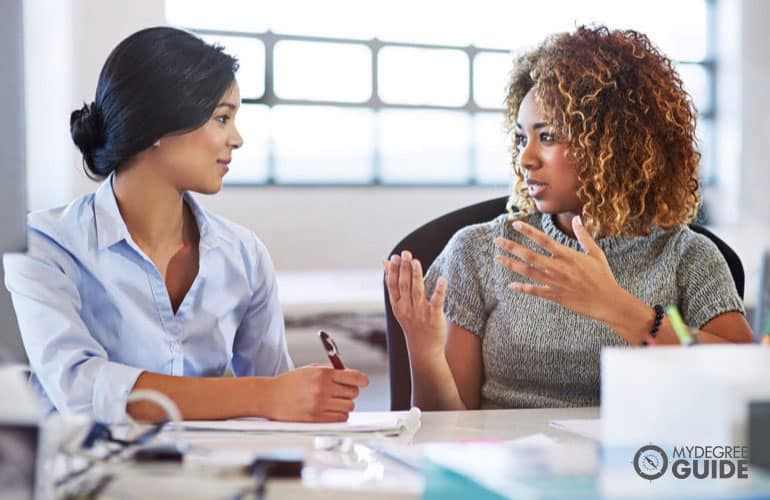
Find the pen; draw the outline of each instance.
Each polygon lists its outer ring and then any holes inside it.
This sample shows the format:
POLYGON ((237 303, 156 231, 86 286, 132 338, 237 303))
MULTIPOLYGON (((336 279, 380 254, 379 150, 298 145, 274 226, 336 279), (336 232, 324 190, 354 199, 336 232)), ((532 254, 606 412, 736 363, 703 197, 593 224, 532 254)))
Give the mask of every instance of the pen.
POLYGON ((318 332, 320 339, 326 351, 328 357, 331 363, 335 369, 343 369, 345 368, 339 356, 339 352, 335 342, 333 340, 328 333, 322 330, 318 332))
POLYGON ((670 320, 673 328, 682 345, 689 345, 695 343, 689 332, 687 327, 682 319, 678 309, 675 305, 668 305, 665 309, 666 314, 670 320))

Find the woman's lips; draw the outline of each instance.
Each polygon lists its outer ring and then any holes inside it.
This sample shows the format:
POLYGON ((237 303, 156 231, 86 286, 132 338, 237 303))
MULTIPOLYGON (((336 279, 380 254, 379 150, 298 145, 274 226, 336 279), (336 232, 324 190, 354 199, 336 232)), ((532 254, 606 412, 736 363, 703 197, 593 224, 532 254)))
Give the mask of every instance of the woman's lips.
POLYGON ((537 198, 541 197, 548 186, 547 184, 534 182, 532 183, 528 183, 528 187, 529 195, 533 198, 537 198))

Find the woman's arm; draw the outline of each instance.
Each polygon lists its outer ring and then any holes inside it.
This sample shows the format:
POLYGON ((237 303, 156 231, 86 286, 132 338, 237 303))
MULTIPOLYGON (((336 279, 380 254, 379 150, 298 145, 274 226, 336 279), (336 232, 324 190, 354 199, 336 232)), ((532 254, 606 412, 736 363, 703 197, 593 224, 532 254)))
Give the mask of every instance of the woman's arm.
MULTIPOLYGON (((133 389, 150 389, 163 393, 174 402, 185 420, 208 420, 252 416, 260 416, 276 420, 326 422, 345 421, 354 407, 353 400, 359 395, 359 388, 368 385, 367 376, 355 370, 338 370, 323 366, 312 366, 290 371, 276 377, 183 377, 144 372, 139 376, 133 389)), ((161 408, 150 402, 136 402, 127 404, 126 412, 136 420, 155 421, 166 418, 161 408)))
MULTIPOLYGON (((651 331, 655 317, 654 309, 623 289, 617 296, 616 306, 604 320, 609 327, 633 345, 640 345, 647 338, 647 334, 651 331)), ((700 343, 748 343, 752 341, 753 337, 752 331, 744 315, 736 310, 720 314, 709 321, 698 332, 700 343)), ((656 344, 678 345, 680 342, 669 319, 664 317, 656 337, 656 344)))
POLYGON ((421 263, 405 251, 401 256, 394 256, 384 263, 389 298, 395 315, 404 332, 409 355, 412 374, 413 404, 424 410, 461 410, 478 407, 480 396, 481 376, 481 343, 479 337, 451 322, 448 326, 443 309, 447 281, 442 278, 438 280, 432 299, 426 300, 421 263))
MULTIPOLYGON (((651 331, 655 318, 654 309, 621 287, 615 279, 603 252, 580 222, 576 216, 573 220, 573 231, 586 253, 579 252, 558 243, 540 231, 527 224, 519 222, 514 224, 515 228, 551 255, 543 255, 513 241, 500 238, 495 243, 501 248, 514 255, 517 259, 501 256, 496 257, 497 262, 517 273, 530 278, 541 284, 513 283, 509 286, 516 291, 552 300, 577 313, 603 322, 632 345, 640 345, 651 331)), ((705 343, 718 342, 750 342, 752 338, 751 330, 744 316, 739 312, 726 312, 713 318, 703 326, 700 341, 705 343)), ((669 319, 664 318, 657 336, 657 341, 662 344, 679 344, 669 319)))

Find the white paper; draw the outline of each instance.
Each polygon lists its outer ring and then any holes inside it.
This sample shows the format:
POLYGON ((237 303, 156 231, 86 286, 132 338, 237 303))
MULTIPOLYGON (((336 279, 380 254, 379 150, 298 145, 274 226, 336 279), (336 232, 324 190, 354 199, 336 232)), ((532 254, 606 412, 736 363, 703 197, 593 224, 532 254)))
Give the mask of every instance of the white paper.
POLYGON ((408 411, 388 412, 351 412, 347 422, 333 423, 303 423, 274 421, 258 418, 244 418, 216 421, 188 421, 166 424, 171 428, 178 428, 185 430, 246 432, 269 433, 286 433, 324 435, 338 435, 368 433, 393 435, 406 432, 413 433, 420 427, 420 410, 416 407, 408 411))
POLYGON ((601 441, 602 434, 601 429, 601 419, 581 419, 559 420, 553 420, 549 423, 553 427, 580 435, 596 441, 601 441))

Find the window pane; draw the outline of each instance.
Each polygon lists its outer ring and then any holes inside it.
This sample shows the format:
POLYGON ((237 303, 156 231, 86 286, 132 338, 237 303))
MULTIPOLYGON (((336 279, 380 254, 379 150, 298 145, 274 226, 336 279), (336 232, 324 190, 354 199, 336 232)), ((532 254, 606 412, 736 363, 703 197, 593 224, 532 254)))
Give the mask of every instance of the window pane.
POLYGON ((513 64, 513 60, 510 54, 506 53, 491 53, 478 53, 474 59, 474 98, 477 105, 486 108, 503 108, 506 94, 506 87, 508 75, 512 68, 513 64))
POLYGON ((269 147, 270 115, 268 107, 263 105, 243 104, 237 113, 235 124, 244 142, 242 147, 233 153, 231 167, 225 179, 228 183, 251 182, 265 182, 268 178, 268 155, 269 147))
POLYGON ((416 110, 382 110, 379 114, 379 142, 381 158, 381 177, 384 183, 418 183, 422 182, 445 183, 466 183, 470 178, 469 157, 471 132, 469 115, 465 112, 416 110))
POLYGON ((209 0, 165 0, 166 18, 170 24, 189 28, 252 32, 265 32, 268 28, 267 20, 271 17, 269 13, 272 2, 255 2, 251 0, 220 0, 216 2, 209 0))
POLYGON ((698 111, 702 113, 711 112, 710 105, 708 82, 708 77, 705 69, 703 66, 688 64, 678 64, 677 69, 684 83, 685 88, 692 96, 698 111))
POLYGON ((272 2, 270 25, 272 31, 276 33, 340 38, 369 39, 373 37, 375 25, 379 22, 378 15, 372 12, 373 9, 379 10, 379 5, 375 7, 369 1, 343 0, 276 0, 272 2))
POLYGON ((371 50, 364 45, 289 41, 282 41, 275 45, 274 76, 276 96, 289 99, 332 100, 347 102, 364 102, 371 97, 371 50))
POLYGON ((463 106, 468 101, 468 59, 465 53, 455 50, 431 49, 420 49, 401 47, 386 47, 379 51, 379 93, 382 100, 389 103, 400 104, 463 106))
POLYGON ((213 35, 203 35, 202 38, 207 42, 223 46, 227 53, 234 56, 238 59, 240 67, 236 75, 242 98, 260 98, 264 93, 265 48, 262 41, 254 38, 217 36, 213 35))
POLYGON ((503 113, 477 113, 474 118, 474 128, 476 160, 475 170, 477 179, 480 184, 510 184, 512 180, 511 153, 508 143, 508 139, 503 130, 503 113))
POLYGON ((705 184, 714 182, 716 175, 714 149, 715 149, 713 133, 714 125, 711 120, 700 120, 697 126, 698 148, 702 155, 700 165, 699 175, 705 184))
POLYGON ((276 106, 272 112, 272 121, 275 164, 275 177, 277 182, 292 183, 367 183, 373 179, 372 163, 374 114, 372 110, 309 106, 276 106))

